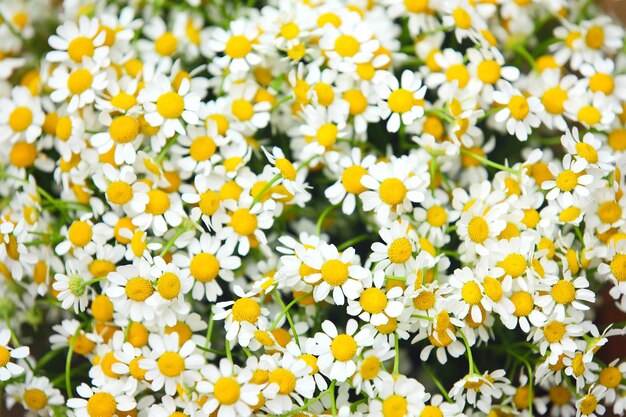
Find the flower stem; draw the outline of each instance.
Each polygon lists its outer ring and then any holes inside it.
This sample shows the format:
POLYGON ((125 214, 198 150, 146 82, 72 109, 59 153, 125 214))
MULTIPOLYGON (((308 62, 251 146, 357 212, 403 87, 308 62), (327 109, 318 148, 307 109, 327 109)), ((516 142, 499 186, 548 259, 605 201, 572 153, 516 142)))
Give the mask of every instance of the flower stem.
MULTIPOLYGON (((288 311, 290 309, 284 303, 276 288, 272 293, 281 306, 284 313, 290 326, 295 341, 298 346, 300 346, 298 336, 295 327, 294 323, 288 311)), ((290 306, 298 300, 298 298, 290 303, 290 306)), ((277 322, 280 317, 275 321, 277 322)), ((311 294, 307 294, 307 296, 309 295, 311 294)))

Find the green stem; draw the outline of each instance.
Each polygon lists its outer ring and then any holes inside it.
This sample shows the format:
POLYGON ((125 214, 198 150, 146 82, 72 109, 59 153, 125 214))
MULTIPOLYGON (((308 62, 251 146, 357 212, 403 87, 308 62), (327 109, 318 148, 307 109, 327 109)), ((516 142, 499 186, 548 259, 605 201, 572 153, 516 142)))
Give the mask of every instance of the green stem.
POLYGON ((331 405, 332 415, 333 417, 337 415, 336 403, 335 398, 335 390, 336 380, 333 380, 329 388, 330 395, 331 401, 331 405))
POLYGON ((530 417, 534 416, 533 415, 533 407, 532 403, 533 397, 533 369, 529 362, 524 358, 515 352, 511 350, 506 351, 515 357, 522 362, 525 366, 529 374, 529 378, 528 385, 529 386, 528 393, 528 409, 530 417))
POLYGON ((455 118, 442 109, 429 109, 425 111, 425 115, 434 115, 440 118, 441 119, 443 119, 449 123, 455 123, 455 118))
MULTIPOLYGON (((277 317, 269 328, 269 332, 275 329, 278 323, 282 318, 286 314, 288 314, 288 310, 295 304, 305 298, 309 297, 312 293, 307 293, 298 297, 293 300, 283 308, 283 310, 277 317)), ((279 298, 282 305, 282 299, 279 298)))
POLYGON ((448 402, 452 403, 453 401, 449 396, 447 391, 439 380, 433 373, 428 366, 424 363, 423 366, 424 371, 426 372, 440 392, 448 402))
POLYGON ((255 204, 259 202, 259 201, 262 197, 272 186, 275 183, 281 178, 281 174, 279 173, 278 173, 262 188, 260 192, 257 193, 254 197, 252 202, 250 206, 250 208, 254 207, 255 204))
MULTIPOLYGON (((275 289, 272 293, 281 306, 284 313, 290 326, 295 341, 299 348, 301 346, 300 345, 298 337, 293 320, 292 320, 291 316, 288 311, 289 309, 287 308, 279 294, 277 289, 275 289)), ((307 296, 310 295, 309 293, 307 296)))
POLYGON ((225 340, 225 349, 226 355, 229 361, 233 364, 232 353, 230 347, 230 342, 227 340, 225 340))
POLYGON ((367 239, 369 236, 369 234, 363 234, 344 242, 337 247, 338 251, 342 251, 362 241, 367 239))
POLYGON ((338 207, 338 205, 331 205, 326 208, 321 214, 318 219, 316 225, 316 234, 319 236, 321 233, 323 222, 330 212, 334 209, 338 207))
POLYGON ((159 153, 155 159, 156 162, 160 164, 163 160, 167 154, 168 150, 177 142, 177 135, 173 137, 172 137, 164 146, 159 153))
POLYGON ((535 59, 525 47, 523 44, 519 43, 513 47, 513 51, 517 52, 520 55, 528 62, 534 71, 537 71, 537 68, 535 59))
POLYGON ((473 375, 478 372, 474 362, 473 357, 469 343, 466 337, 462 331, 463 330, 459 330, 459 333, 461 336, 465 345, 469 364, 469 375, 473 375))
POLYGON ((188 229, 180 227, 176 232, 173 237, 169 240, 160 253, 159 256, 162 257, 166 255, 171 247, 173 246, 175 242, 181 235, 187 231, 187 230, 188 229))
POLYGON ((397 331, 394 335, 395 355, 394 360, 393 375, 395 376, 399 375, 399 359, 400 355, 399 346, 399 339, 397 331))
POLYGON ((69 343, 68 352, 67 352, 65 368, 65 382, 68 399, 73 397, 72 391, 71 378, 71 363, 74 347, 75 342, 78 335, 80 331, 80 327, 78 327, 71 339, 69 343))
POLYGON ((218 355, 222 356, 226 356, 225 352, 224 352, 214 349, 197 345, 196 347, 200 350, 218 355))
POLYGON ((211 340, 214 322, 213 317, 213 311, 211 310, 210 312, 208 325, 207 332, 206 334, 204 347, 206 348, 207 347, 211 344, 211 340))
POLYGON ((461 148, 461 153, 470 156, 486 165, 490 166, 499 170, 506 171, 519 176, 519 172, 509 167, 499 164, 488 159, 482 156, 476 154, 466 149, 461 148))

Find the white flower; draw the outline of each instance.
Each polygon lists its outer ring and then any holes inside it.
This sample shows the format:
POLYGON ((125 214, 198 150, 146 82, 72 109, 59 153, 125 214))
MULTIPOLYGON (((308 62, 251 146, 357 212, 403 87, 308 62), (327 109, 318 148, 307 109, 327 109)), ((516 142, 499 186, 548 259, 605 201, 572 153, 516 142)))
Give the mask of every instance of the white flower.
POLYGON ((120 385, 114 386, 107 390, 105 390, 95 387, 91 387, 84 383, 76 388, 76 392, 81 396, 67 399, 67 406, 74 410, 76 417, 92 417, 92 414, 106 416, 115 414, 116 410, 125 411, 129 411, 135 407, 136 403, 133 397, 122 394, 120 385))
POLYGON ((495 122, 502 123, 506 122, 506 128, 509 134, 514 135, 521 141, 526 141, 533 128, 540 127, 541 121, 538 115, 544 111, 544 107, 539 98, 534 96, 526 96, 516 89, 510 83, 502 82, 498 85, 499 90, 495 91, 493 95, 494 101, 505 106, 494 115, 495 122))
POLYGON ((423 100, 426 92, 426 88, 417 74, 409 70, 406 70, 402 73, 400 81, 391 73, 387 73, 383 80, 379 81, 376 85, 376 90, 380 98, 379 105, 381 112, 381 118, 389 118, 387 122, 387 130, 391 132, 397 132, 400 127, 400 120, 404 126, 412 124, 418 118, 424 116, 423 100))
POLYGON ((41 134, 45 116, 42 110, 39 97, 31 95, 27 87, 16 87, 11 90, 11 94, 10 98, 4 97, 0 99, 0 140, 14 143, 23 140, 29 143, 33 143, 41 134))
POLYGON ((6 328, 0 329, 0 381, 6 381, 13 377, 20 375, 24 373, 24 368, 21 366, 11 362, 11 359, 24 359, 29 355, 30 351, 29 346, 23 346, 12 348, 8 347, 11 337, 11 331, 6 328))

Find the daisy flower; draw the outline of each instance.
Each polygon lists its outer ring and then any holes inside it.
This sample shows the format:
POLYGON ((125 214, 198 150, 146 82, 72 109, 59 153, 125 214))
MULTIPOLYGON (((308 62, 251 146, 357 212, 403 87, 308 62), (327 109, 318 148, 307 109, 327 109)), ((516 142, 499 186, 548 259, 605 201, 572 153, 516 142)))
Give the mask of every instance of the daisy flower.
POLYGON ((235 300, 221 302, 215 305, 214 316, 214 320, 225 320, 224 328, 226 329, 226 339, 230 341, 237 340, 242 326, 248 324, 259 327, 265 327, 268 322, 267 316, 270 312, 261 306, 258 301, 249 294, 245 294, 240 286, 235 286, 234 291, 239 298, 235 300))
POLYGON ((24 368, 16 363, 11 362, 11 359, 24 359, 29 355, 30 351, 29 346, 23 346, 12 348, 8 347, 11 337, 10 329, 4 328, 0 330, 0 381, 6 381, 12 378, 20 375, 24 373, 24 368))
POLYGON ((545 314, 550 315, 554 312, 554 317, 558 320, 564 320, 567 312, 567 314, 581 319, 585 316, 583 312, 591 309, 586 303, 593 304, 596 298, 594 292, 588 289, 590 284, 585 276, 580 276, 574 279, 569 271, 565 271, 562 278, 554 277, 547 277, 543 279, 537 288, 541 295, 537 298, 536 303, 542 310, 545 314))
POLYGON ((545 109, 539 98, 534 96, 526 96, 516 89, 510 83, 502 82, 498 85, 498 90, 494 92, 493 97, 495 102, 505 106, 495 114, 494 118, 497 123, 506 123, 506 129, 510 135, 514 135, 521 141, 526 141, 533 128, 539 127, 541 123, 539 116, 545 109))
POLYGON ((224 240, 226 245, 237 246, 237 251, 239 255, 245 256, 249 251, 251 247, 257 247, 261 244, 266 244, 266 237, 263 231, 270 228, 273 223, 273 217, 271 211, 271 201, 262 204, 254 202, 251 196, 248 195, 240 197, 239 201, 231 200, 225 200, 223 204, 228 214, 224 217, 223 226, 217 233, 218 238, 224 240))
POLYGON ((515 393, 515 389, 510 382, 505 376, 506 374, 505 370, 501 369, 491 372, 486 372, 483 374, 474 374, 468 375, 456 382, 450 391, 449 396, 458 404, 464 405, 466 403, 475 406, 484 413, 489 413, 491 409, 493 399, 500 399, 504 395, 510 396, 515 393))
POLYGON ((302 165, 297 168, 294 165, 290 160, 286 158, 282 150, 278 147, 274 147, 271 153, 264 148, 262 148, 265 155, 273 166, 272 171, 273 175, 280 175, 280 179, 278 183, 284 185, 291 194, 306 193, 306 186, 305 181, 307 174, 307 170, 302 169, 302 165))
POLYGON ((549 168, 555 180, 547 180, 543 182, 541 188, 548 191, 545 198, 551 201, 561 194, 571 197, 575 195, 582 197, 586 197, 590 194, 589 185, 592 184, 594 179, 592 175, 585 173, 585 169, 588 165, 585 159, 574 159, 571 154, 566 154, 563 158, 561 169, 554 161, 549 164, 549 168))
POLYGON ((190 90, 190 83, 188 79, 183 79, 178 89, 174 89, 172 85, 164 74, 159 74, 141 90, 138 97, 138 101, 142 104, 146 113, 144 117, 147 123, 153 127, 160 127, 160 132, 165 139, 172 137, 176 133, 185 135, 186 131, 181 120, 188 124, 192 125, 197 124, 199 120, 197 111, 199 107, 200 97, 194 92, 190 90))
POLYGON ((145 320, 153 320, 155 317, 155 307, 145 301, 154 294, 155 288, 150 276, 150 264, 145 259, 140 259, 136 264, 119 266, 117 270, 108 274, 107 279, 111 284, 103 291, 112 301, 115 311, 125 317, 127 317, 136 322, 141 322, 145 320))
POLYGON ((370 258, 375 264, 375 271, 383 270, 385 274, 393 276, 404 276, 415 270, 415 258, 413 254, 416 250, 417 235, 411 226, 405 220, 396 220, 390 224, 390 227, 385 227, 380 229, 379 234, 385 243, 377 242, 373 243, 371 247, 372 251, 370 258))
POLYGON ((207 394, 208 399, 202 408, 202 412, 208 414, 214 413, 218 417, 232 417, 239 416, 246 417, 251 415, 253 409, 259 402, 260 386, 249 382, 252 375, 248 371, 239 369, 224 357, 219 363, 219 368, 211 363, 201 369, 203 379, 197 383, 197 389, 200 393, 207 394))
POLYGON ((109 164, 102 165, 102 175, 94 175, 93 181, 105 194, 108 202, 113 205, 122 206, 127 213, 138 213, 144 210, 149 200, 147 194, 149 189, 148 185, 143 182, 137 180, 137 176, 131 166, 123 166, 118 170, 109 164))
POLYGON ((596 417, 604 414, 607 408, 601 403, 606 393, 606 388, 601 385, 590 386, 587 394, 583 396, 576 402, 577 416, 588 417, 596 417))
POLYGON ((97 95, 106 88, 108 81, 107 74, 95 63, 90 59, 86 59, 84 63, 80 66, 72 69, 62 66, 57 67, 48 82, 50 87, 54 90, 49 96, 55 103, 64 102, 69 99, 67 111, 71 113, 93 103, 97 95))
POLYGON ((426 173, 428 167, 424 165, 415 165, 407 158, 399 158, 388 163, 380 162, 370 167, 367 175, 362 176, 361 183, 369 189, 360 195, 364 211, 375 211, 375 218, 381 224, 386 224, 393 212, 398 215, 412 210, 412 203, 418 203, 424 200, 425 196, 424 192, 428 184, 426 173))
POLYGON ((6 97, 0 98, 0 140, 7 141, 11 144, 24 139, 27 143, 32 143, 42 134, 42 127, 45 117, 41 107, 40 97, 31 95, 27 87, 16 87, 11 90, 10 98, 6 97))
POLYGON ((403 294, 402 288, 398 287, 394 287, 388 290, 381 289, 385 281, 385 276, 383 271, 378 271, 374 273, 373 285, 365 287, 357 300, 348 300, 348 305, 346 310, 349 315, 357 316, 364 321, 369 322, 375 326, 388 324, 389 318, 396 318, 403 312, 404 306, 403 302, 399 299, 403 294))
POLYGON ((395 352, 391 349, 389 345, 385 343, 379 344, 374 343, 373 348, 363 352, 361 361, 357 365, 357 371, 354 375, 352 382, 355 388, 356 393, 364 392, 373 397, 379 392, 383 391, 383 386, 392 383, 392 380, 387 372, 385 372, 384 362, 389 360, 395 356, 395 352))
POLYGON ((566 131, 567 127, 567 123, 565 117, 565 104, 569 98, 573 88, 578 80, 576 76, 572 74, 561 76, 561 71, 557 69, 546 69, 541 74, 540 82, 533 84, 529 87, 534 96, 539 97, 544 107, 544 111, 539 113, 538 115, 542 122, 549 128, 555 128, 561 131, 566 131))
POLYGON ((315 301, 325 300, 330 293, 336 305, 343 305, 346 298, 356 300, 363 286, 363 281, 371 277, 370 272, 358 264, 358 258, 355 254, 355 249, 351 247, 340 253, 334 245, 320 242, 319 249, 304 252, 302 262, 312 269, 312 273, 304 277, 305 282, 314 285, 313 294, 315 301))
POLYGON ((422 222, 417 229, 418 234, 427 238, 435 245, 439 246, 443 245, 449 241, 449 237, 446 232, 446 229, 451 222, 456 222, 460 216, 460 212, 448 206, 449 198, 447 194, 441 190, 436 189, 433 194, 426 194, 425 199, 420 204, 421 207, 416 207, 412 213, 416 221, 422 222))
POLYGON ((597 138, 592 132, 585 133, 581 140, 578 129, 579 128, 575 127, 570 130, 566 130, 564 135, 561 138, 561 143, 567 152, 571 154, 577 159, 583 159, 589 164, 597 167, 606 172, 611 169, 614 158, 609 151, 601 149, 602 141, 597 138))
POLYGON ((144 193, 136 193, 145 197, 140 197, 143 201, 147 196, 147 202, 144 209, 139 212, 132 220, 132 223, 142 230, 148 230, 150 227, 156 236, 162 236, 169 230, 168 224, 175 228, 181 225, 185 213, 178 193, 173 193, 169 194, 162 189, 151 189, 144 193))
POLYGON ((236 74, 248 72, 250 68, 259 64, 262 58, 256 51, 259 31, 256 25, 250 25, 245 19, 237 19, 230 22, 228 31, 218 27, 215 28, 210 39, 207 43, 204 51, 216 52, 223 53, 223 56, 215 58, 214 61, 221 69, 229 69, 236 74))
POLYGON ((352 215, 356 207, 356 197, 368 189, 361 184, 362 177, 368 173, 368 169, 377 161, 374 155, 365 155, 363 158, 360 148, 353 148, 349 155, 342 156, 337 163, 336 169, 340 176, 338 180, 331 186, 326 189, 324 194, 329 200, 334 205, 342 203, 342 212, 347 215, 352 215))
POLYGON ((182 273, 189 274, 195 281, 191 290, 193 299, 198 300, 205 298, 209 301, 214 301, 224 293, 218 281, 232 282, 234 275, 233 271, 237 270, 241 265, 241 259, 233 255, 234 245, 224 244, 214 236, 204 232, 198 239, 194 239, 187 247, 188 255, 178 251, 173 256, 173 263, 181 268, 182 273))
POLYGON ((136 405, 135 399, 131 396, 123 395, 120 385, 110 387, 108 391, 82 383, 76 390, 80 397, 69 398, 66 403, 68 407, 72 409, 77 417, 90 417, 94 414, 104 416, 111 416, 115 415, 117 410, 122 411, 128 411, 133 409, 136 405))
POLYGON ((400 81, 391 73, 386 74, 386 76, 376 84, 376 90, 380 98, 379 105, 381 112, 381 119, 389 118, 386 127, 389 132, 397 132, 400 127, 400 121, 404 125, 410 125, 418 118, 422 117, 424 114, 423 100, 426 92, 426 88, 417 74, 409 70, 406 70, 402 73, 400 81))
POLYGON ((477 201, 462 213, 457 225, 457 232, 460 238, 464 239, 469 248, 473 248, 478 255, 484 256, 489 254, 486 242, 497 237, 506 226, 506 221, 502 218, 508 206, 502 204, 498 204, 493 206, 489 206, 481 202, 477 201))
POLYGON ((180 347, 177 333, 162 335, 152 334, 149 337, 150 353, 148 357, 139 361, 139 366, 147 371, 144 378, 151 383, 152 390, 157 391, 163 388, 167 395, 174 395, 178 384, 191 385, 201 379, 198 371, 204 364, 204 360, 201 354, 194 354, 196 346, 194 342, 189 340, 180 347))
POLYGON ((577 347, 574 338, 581 336, 585 331, 583 326, 579 324, 573 324, 580 322, 568 316, 563 320, 558 320, 553 316, 547 318, 545 324, 534 329, 529 338, 532 336, 533 343, 539 346, 541 355, 545 355, 547 350, 550 349, 549 361, 552 365, 558 360, 559 356, 563 353, 576 351, 577 347))
POLYGON ((83 271, 79 271, 73 261, 68 260, 65 265, 65 270, 66 274, 59 273, 55 274, 54 281, 52 288, 57 292, 57 298, 61 303, 62 308, 67 310, 72 306, 76 314, 85 310, 93 293, 93 289, 89 285, 89 277, 84 274, 83 271))
POLYGON ((104 111, 100 116, 100 121, 107 129, 106 131, 97 133, 90 137, 90 141, 93 146, 97 148, 100 154, 105 154, 114 148, 114 162, 119 165, 123 163, 132 164, 136 161, 137 149, 141 143, 143 136, 141 131, 140 120, 135 117, 125 114, 112 117, 104 111))
POLYGON ((342 382, 353 376, 356 371, 356 358, 364 347, 368 346, 372 343, 369 332, 363 329, 357 332, 358 328, 356 320, 350 319, 347 324, 345 333, 339 333, 334 323, 329 320, 324 321, 321 326, 323 331, 315 334, 314 338, 315 344, 311 353, 319 357, 317 363, 321 372, 330 379, 342 382))
POLYGON ((156 319, 163 322, 169 326, 174 326, 177 321, 177 315, 184 315, 189 314, 191 308, 185 299, 185 294, 191 291, 194 281, 188 273, 181 271, 174 263, 167 263, 161 256, 153 258, 153 265, 150 271, 150 274, 156 282, 156 286, 154 294, 146 300, 146 304, 154 306, 156 319))
POLYGON ((52 407, 57 407, 63 405, 65 401, 63 396, 59 390, 54 388, 47 377, 37 377, 30 373, 27 373, 24 383, 8 385, 6 389, 7 397, 7 408, 11 409, 15 402, 19 402, 27 410, 42 415, 52 415, 52 407))
POLYGON ((369 416, 376 417, 390 416, 390 409, 394 417, 407 417, 413 415, 414 410, 421 406, 430 398, 430 394, 426 393, 423 385, 413 378, 408 378, 404 375, 400 375, 391 382, 382 386, 377 399, 370 399, 369 405, 370 409, 369 416))
POLYGON ((49 45, 54 49, 46 54, 46 60, 54 63, 75 64, 80 64, 86 59, 91 59, 97 63, 101 64, 105 64, 110 49, 104 45, 106 37, 106 31, 101 30, 100 21, 96 18, 90 19, 84 15, 79 18, 77 23, 68 20, 63 22, 56 30, 56 35, 52 35, 48 40, 49 45))
POLYGON ((279 414, 285 413, 293 408, 294 401, 298 404, 302 403, 304 398, 308 399, 312 398, 315 391, 316 386, 314 378, 310 375, 311 369, 305 360, 295 357, 288 353, 284 353, 279 359, 278 355, 273 356, 274 362, 269 370, 268 381, 267 387, 263 389, 262 393, 266 400, 265 405, 272 413, 279 414))

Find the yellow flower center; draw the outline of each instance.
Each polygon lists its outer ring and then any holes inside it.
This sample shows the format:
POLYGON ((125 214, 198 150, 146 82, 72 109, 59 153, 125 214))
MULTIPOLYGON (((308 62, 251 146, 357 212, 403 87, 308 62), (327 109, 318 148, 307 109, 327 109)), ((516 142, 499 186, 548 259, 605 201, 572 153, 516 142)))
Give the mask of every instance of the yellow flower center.
POLYGON ((622 151, 626 149, 626 129, 616 129, 611 131, 608 137, 608 143, 614 150, 618 151, 622 151))
POLYGON ((277 384, 279 387, 279 394, 284 395, 288 395, 292 393, 295 389, 296 383, 296 378, 294 374, 290 371, 286 369, 282 368, 277 368, 270 373, 269 378, 269 382, 277 384))
POLYGON ((241 389, 239 384, 234 378, 228 377, 222 377, 214 384, 214 395, 216 399, 220 404, 225 405, 230 405, 235 404, 238 400, 240 396, 240 391, 241 389))
POLYGON ((512 294, 510 298, 511 302, 515 305, 515 310, 514 314, 519 317, 528 316, 532 311, 534 307, 534 301, 532 295, 527 292, 523 291, 519 291, 512 294))
POLYGON ((402 417, 406 415, 408 410, 408 404, 407 400, 403 397, 397 394, 393 394, 384 400, 382 406, 383 417, 402 417))
POLYGON ((615 388, 619 386, 621 382, 623 377, 621 371, 616 367, 607 367, 600 372, 599 379, 600 384, 610 389, 615 388))
POLYGON ((477 71, 478 77, 483 83, 488 84, 494 84, 500 79, 501 73, 501 67, 496 61, 492 60, 483 60, 478 66, 477 71))
MULTIPOLYGON (((351 116, 354 116, 363 113, 367 108, 368 103, 366 97, 360 90, 353 89, 346 91, 343 95, 343 99, 349 103, 349 111, 351 116)), ((362 68, 363 64, 359 64, 358 68, 362 68)), ((361 69, 356 72, 362 72, 365 70, 361 69)), ((369 79, 362 75, 360 76, 365 79, 369 79)))
POLYGON ((215 256, 209 253, 201 252, 196 255, 191 259, 190 266, 190 273, 196 280, 204 283, 212 281, 216 278, 219 272, 219 262, 215 256))
POLYGON ((562 340, 565 334, 566 330, 566 326, 562 323, 558 321, 551 321, 544 326, 543 330, 545 339, 550 343, 556 343, 562 340))
POLYGON ((31 410, 38 411, 43 409, 48 403, 48 398, 46 394, 42 390, 35 388, 25 390, 23 398, 26 406, 31 410))
POLYGON ((527 262, 523 255, 515 253, 506 256, 503 260, 498 262, 498 266, 504 269, 505 273, 513 278, 517 278, 525 272, 527 268, 527 262))
POLYGON ((485 277, 483 284, 485 294, 492 300, 496 302, 500 301, 503 295, 503 291, 501 283, 497 279, 489 277, 485 277))
POLYGON ((578 175, 570 170, 564 170, 557 175, 556 181, 556 185, 561 191, 568 192, 572 191, 576 187, 578 183, 578 175))
POLYGON ((427 215, 426 219, 428 223, 435 227, 441 227, 446 223, 447 219, 447 214, 445 209, 441 206, 431 206, 427 211, 427 215))
POLYGON ((172 32, 164 32, 160 37, 155 40, 155 49, 158 54, 162 56, 170 56, 174 54, 176 50, 178 45, 178 41, 172 32))
POLYGON ((462 297, 465 302, 471 305, 479 304, 482 299, 482 293, 480 288, 478 284, 473 281, 469 281, 464 284, 462 290, 462 297))
POLYGON ((171 272, 165 272, 159 279, 157 283, 157 288, 158 292, 163 298, 167 300, 171 300, 177 297, 180 293, 181 285, 179 277, 175 274, 171 272))
POLYGON ((524 96, 520 95, 515 96, 511 97, 508 106, 512 117, 517 120, 523 120, 528 114, 530 109, 529 108, 528 102, 524 96))
POLYGON ((110 103, 115 107, 127 111, 137 103, 137 100, 135 96, 122 91, 115 96, 111 98, 110 103))
POLYGON ((610 265, 611 271, 617 280, 617 281, 621 282, 626 281, 626 255, 622 254, 616 254, 612 261, 611 259, 610 265))
POLYGON ((123 205, 127 203, 132 199, 133 195, 133 191, 131 185, 123 181, 115 181, 110 183, 107 189, 106 194, 108 199, 111 203, 119 205, 123 205))
POLYGON ((598 211, 598 215, 601 221, 606 224, 611 224, 617 222, 621 218, 622 214, 622 210, 620 206, 616 202, 612 201, 606 201, 599 206, 598 211))
POLYGON ((361 183, 362 177, 367 174, 367 170, 359 165, 352 165, 344 170, 342 174, 341 181, 343 185, 347 192, 358 195, 365 191, 367 189, 361 183))
POLYGON ((397 178, 386 178, 380 185, 379 193, 381 200, 385 203, 389 205, 394 206, 403 202, 407 194, 407 188, 401 180, 397 178))
POLYGON ((549 395, 550 401, 554 404, 558 406, 562 406, 569 403, 571 397, 571 393, 567 387, 561 386, 555 386, 549 389, 549 395))
POLYGON ((174 119, 179 117, 183 113, 184 109, 184 102, 183 98, 178 93, 174 92, 167 92, 158 97, 156 103, 157 111, 163 118, 170 119, 174 119))
POLYGON ((392 92, 391 93, 388 98, 388 104, 391 111, 397 113, 403 113, 407 112, 411 110, 416 101, 411 91, 401 88, 400 88, 392 92))
POLYGON ((580 108, 578 112, 578 120, 582 123, 584 123, 590 126, 596 125, 600 122, 602 117, 601 113, 598 109, 591 105, 585 105, 580 108))
POLYGON ((350 360, 355 356, 357 349, 357 344, 353 337, 347 334, 340 334, 332 340, 331 347, 331 352, 334 358, 338 361, 342 362, 346 362, 350 360))
POLYGON ((26 107, 22 106, 18 106, 11 112, 9 116, 8 123, 11 128, 14 132, 21 132, 26 130, 31 124, 33 119, 33 115, 30 109, 26 107))
POLYGON ((359 51, 360 45, 358 41, 354 36, 342 34, 337 37, 335 41, 335 49, 338 54, 343 57, 353 57, 359 51))
POLYGON ((552 114, 562 114, 564 110, 564 102, 567 100, 568 96, 567 92, 560 87, 556 86, 550 88, 545 91, 542 97, 542 103, 547 111, 552 114))
POLYGON ((12 148, 10 154, 10 160, 11 164, 19 168, 28 168, 34 165, 37 155, 37 149, 35 143, 29 143, 20 141, 15 143, 12 148))
POLYGON ((194 160, 199 162, 208 160, 209 158, 213 156, 216 150, 216 145, 212 138, 205 136, 201 136, 194 139, 190 147, 190 155, 194 160))
POLYGON ((444 417, 443 413, 439 407, 431 405, 426 405, 428 406, 425 406, 421 413, 419 417, 444 417))
POLYGON ((227 42, 225 48, 225 54, 229 56, 234 59, 244 58, 252 49, 252 44, 250 40, 242 35, 235 35, 230 38, 227 42))
POLYGON ((322 266, 321 271, 322 279, 330 285, 333 286, 340 286, 344 284, 347 280, 349 275, 348 266, 341 261, 336 259, 332 259, 325 262, 322 266))
POLYGON ((115 398, 111 394, 104 392, 99 392, 92 395, 87 402, 87 412, 90 417, 112 417, 116 412, 116 403, 115 398))
POLYGON ((577 207, 573 206, 567 208, 563 210, 559 213, 559 220, 566 223, 571 222, 572 222, 577 219, 581 212, 581 210, 577 207))
POLYGON ((280 170, 282 177, 290 181, 295 181, 297 172, 293 165, 290 161, 284 158, 280 158, 276 160, 276 167, 280 170))
POLYGON ((604 30, 601 26, 592 26, 587 32, 585 38, 585 42, 589 48, 594 49, 599 49, 603 46, 605 37, 604 30))
POLYGON ((291 40, 297 37, 300 32, 298 25, 292 22, 288 22, 290 23, 283 24, 280 32, 281 36, 288 40, 291 40))
POLYGON ((338 129, 336 125, 332 123, 326 123, 319 127, 317 133, 317 137, 318 143, 327 148, 335 144, 337 137, 338 133, 338 129))
POLYGON ((579 406, 580 412, 584 415, 589 415, 593 413, 596 409, 598 405, 598 401, 596 396, 592 394, 586 394, 582 399, 579 406))
POLYGON ((93 81, 93 77, 89 70, 85 69, 77 69, 69 75, 67 83, 68 88, 70 92, 74 95, 78 95, 82 93, 91 87, 93 81))
POLYGON ((96 321, 103 322, 110 321, 113 317, 113 305, 109 298, 105 295, 98 295, 92 303, 91 307, 93 316, 96 321))
POLYGON ((125 287, 125 292, 128 298, 134 301, 141 302, 145 301, 149 297, 153 294, 154 288, 151 282, 147 279, 140 277, 135 277, 128 281, 125 287))
POLYGON ((415 13, 423 13, 428 11, 429 7, 429 0, 404 0, 404 5, 408 12, 415 13))
POLYGON ((170 378, 179 376, 183 372, 185 368, 184 360, 179 353, 175 352, 166 352, 161 355, 157 361, 158 368, 163 375, 170 378))
POLYGON ((215 191, 209 190, 200 195, 200 200, 198 204, 201 211, 204 215, 211 216, 216 212, 219 207, 220 203, 219 195, 215 191))
POLYGON ((468 235, 471 241, 478 243, 482 243, 488 238, 489 234, 489 227, 487 222, 481 217, 473 217, 468 224, 468 235))
POLYGON ((0 346, 0 367, 4 367, 9 361, 10 359, 10 354, 9 350, 5 347, 4 346, 0 346))
POLYGON ((435 304, 436 299, 434 293, 429 291, 421 291, 416 297, 413 301, 414 307, 419 310, 425 311, 433 307, 435 304))
POLYGON ((70 138, 72 131, 72 122, 69 116, 65 116, 58 119, 56 126, 55 131, 56 136, 62 141, 66 141, 70 138))
POLYGON ((472 24, 472 20, 470 14, 464 9, 459 7, 453 11, 452 16, 454 20, 456 25, 459 29, 466 30, 470 29, 472 24))
POLYGON ((115 270, 116 267, 114 263, 110 261, 96 259, 89 264, 88 268, 90 272, 95 278, 99 278, 104 277, 109 273, 115 270))
POLYGON ((371 314, 378 314, 383 312, 387 305, 387 298, 384 292, 378 288, 372 287, 364 290, 360 297, 360 304, 365 311, 371 314))
POLYGON ((575 289, 574 285, 570 282, 565 280, 559 280, 552 288, 551 293, 552 297, 557 303, 565 305, 569 304, 575 300, 575 289))
POLYGON ((381 364, 379 359, 375 356, 369 356, 363 360, 360 370, 361 377, 365 380, 370 380, 376 377, 379 373, 381 368, 381 364))
POLYGON ((258 319, 261 313, 261 309, 259 305, 255 300, 248 298, 239 298, 234 304, 232 310, 232 315, 234 320, 240 322, 245 321, 251 323, 255 323, 258 319))
POLYGON ((323 106, 329 106, 334 100, 334 90, 330 85, 326 83, 321 82, 317 83, 313 89, 316 93, 319 104, 323 106))
POLYGON ((230 223, 233 228, 235 232, 242 236, 251 236, 256 230, 258 223, 256 215, 250 213, 249 209, 245 208, 240 208, 232 214, 230 223))
POLYGON ((241 121, 247 121, 251 119, 254 114, 254 109, 252 104, 248 101, 244 99, 237 99, 233 101, 231 109, 234 116, 241 121))
POLYGON ((68 50, 68 55, 75 63, 80 63, 85 56, 92 57, 94 53, 95 49, 93 42, 90 38, 80 36, 74 39, 69 43, 68 50))
POLYGON ((464 88, 468 83, 470 79, 470 74, 466 67, 462 64, 454 64, 449 66, 445 73, 447 81, 451 83, 455 81, 458 83, 458 88, 464 88))
POLYGON ((602 92, 607 96, 611 95, 614 90, 615 85, 613 79, 610 75, 603 73, 595 73, 589 80, 589 87, 592 92, 602 92))
POLYGON ((117 143, 124 144, 133 141, 139 133, 140 125, 138 120, 130 116, 122 115, 113 119, 109 128, 109 132, 112 140, 117 143))
POLYGON ((410 257, 412 253, 412 249, 410 241, 406 238, 402 237, 394 240, 389 246, 388 251, 388 256, 391 262, 398 264, 402 264, 406 262, 410 257))
POLYGON ((592 145, 582 142, 578 142, 576 145, 576 151, 579 155, 590 163, 594 164, 598 162, 599 158, 598 159, 598 154, 596 150, 592 145))
POLYGON ((148 203, 146 204, 145 211, 150 214, 155 215, 161 215, 169 209, 170 205, 170 201, 168 195, 162 190, 157 189, 155 190, 150 190, 148 193, 148 203))
POLYGON ((93 233, 91 225, 85 221, 77 220, 79 221, 74 221, 68 230, 68 238, 73 245, 79 247, 83 247, 88 244, 91 240, 93 233))

